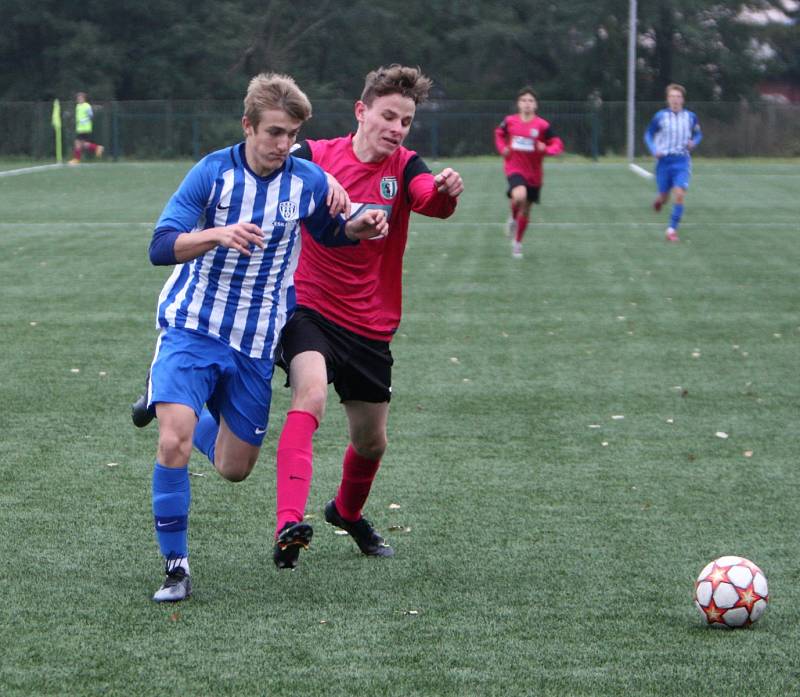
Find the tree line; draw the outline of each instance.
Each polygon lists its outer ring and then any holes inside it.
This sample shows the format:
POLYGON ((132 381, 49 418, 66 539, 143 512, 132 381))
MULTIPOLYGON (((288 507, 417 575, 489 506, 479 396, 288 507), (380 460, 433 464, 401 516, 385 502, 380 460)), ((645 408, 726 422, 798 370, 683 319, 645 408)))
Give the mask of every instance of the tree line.
MULTIPOLYGON (((69 97, 81 89, 97 100, 186 99, 239 99, 251 75, 264 71, 289 72, 313 98, 354 98, 359 94, 365 73, 376 66, 396 62, 418 65, 435 80, 434 97, 454 99, 512 99, 521 85, 533 84, 547 100, 619 100, 625 98, 628 20, 628 0, 510 0, 503 2, 460 2, 456 0, 352 0, 114 0, 84 0, 78 4, 61 0, 0 0, 5 29, 0 35, 0 101, 19 101, 69 97)), ((687 86, 692 101, 729 101, 753 97, 759 80, 774 79, 800 84, 800 23, 759 25, 742 22, 742 0, 639 0, 637 81, 640 100, 661 100, 664 86, 674 80, 687 86)), ((753 0, 747 4, 753 10, 777 9, 792 21, 800 16, 796 2, 753 0)))

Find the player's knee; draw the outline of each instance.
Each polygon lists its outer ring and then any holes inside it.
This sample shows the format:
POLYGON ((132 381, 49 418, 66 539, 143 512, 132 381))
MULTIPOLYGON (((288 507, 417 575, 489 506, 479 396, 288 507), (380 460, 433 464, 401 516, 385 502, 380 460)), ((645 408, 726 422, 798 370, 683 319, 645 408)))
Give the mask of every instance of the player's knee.
POLYGON ((318 422, 321 422, 324 415, 327 401, 327 385, 310 385, 298 391, 292 397, 291 409, 308 412, 315 416, 318 422))
POLYGON ((192 444, 191 438, 184 437, 173 431, 169 430, 162 430, 159 435, 158 454, 158 459, 160 463, 166 466, 184 466, 188 461, 191 454, 192 444))
POLYGON ((249 476, 253 469, 254 463, 238 461, 231 462, 229 461, 223 461, 221 462, 215 462, 215 467, 220 475, 225 479, 232 482, 241 482, 249 476))
POLYGON ((378 433, 376 434, 366 434, 353 439, 353 447, 360 456, 370 460, 379 460, 383 457, 388 445, 388 441, 385 433, 378 433))

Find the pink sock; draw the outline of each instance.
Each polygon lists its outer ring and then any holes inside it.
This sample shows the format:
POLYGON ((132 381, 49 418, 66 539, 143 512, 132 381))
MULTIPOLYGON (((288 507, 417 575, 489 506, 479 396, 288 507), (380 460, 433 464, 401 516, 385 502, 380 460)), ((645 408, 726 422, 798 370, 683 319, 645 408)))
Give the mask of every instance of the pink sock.
POLYGON ((310 489, 313 470, 313 436, 319 424, 316 418, 310 412, 291 410, 288 414, 278 442, 276 455, 277 465, 276 489, 277 503, 276 509, 277 519, 276 535, 288 521, 302 522, 310 489))
POLYGON ((336 509, 344 519, 352 522, 360 519, 362 509, 368 497, 371 487, 380 465, 380 460, 370 460, 359 455, 350 443, 344 455, 342 478, 335 501, 336 509))
POLYGON ((529 221, 529 217, 519 216, 516 218, 517 222, 517 229, 515 237, 515 241, 519 244, 522 240, 529 221))

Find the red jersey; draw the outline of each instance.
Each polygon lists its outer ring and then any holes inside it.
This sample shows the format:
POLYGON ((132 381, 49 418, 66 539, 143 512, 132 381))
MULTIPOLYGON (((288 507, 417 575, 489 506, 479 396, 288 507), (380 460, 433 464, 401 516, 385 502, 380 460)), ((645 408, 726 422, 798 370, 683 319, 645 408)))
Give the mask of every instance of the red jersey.
POLYGON ((416 152, 401 147, 381 162, 362 163, 353 152, 352 135, 330 140, 306 141, 292 155, 308 158, 335 177, 347 191, 352 201, 351 215, 357 215, 358 211, 379 208, 387 211, 390 232, 384 237, 362 241, 352 246, 326 247, 319 243, 302 227, 302 242, 300 258, 294 277, 297 303, 315 310, 338 325, 371 339, 390 341, 400 323, 402 298, 402 262, 407 240, 409 219, 412 210, 432 217, 447 218, 455 211, 456 199, 436 191, 434 176, 416 152))
POLYGON ((510 152, 505 158, 504 167, 506 176, 517 174, 523 176, 529 186, 541 187, 542 181, 542 161, 545 155, 559 155, 563 150, 563 142, 553 131, 548 121, 536 115, 531 120, 525 121, 517 114, 507 116, 495 130, 495 143, 497 151, 502 155, 505 149, 509 148, 510 152), (536 141, 544 142, 547 147, 542 153, 536 149, 536 141))

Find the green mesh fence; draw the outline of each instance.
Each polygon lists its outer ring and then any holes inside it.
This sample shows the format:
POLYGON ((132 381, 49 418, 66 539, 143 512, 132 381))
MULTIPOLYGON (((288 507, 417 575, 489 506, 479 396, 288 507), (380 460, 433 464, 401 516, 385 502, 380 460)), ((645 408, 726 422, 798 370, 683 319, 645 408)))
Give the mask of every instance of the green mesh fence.
MULTIPOLYGON (((114 159, 162 159, 198 157, 241 138, 241 101, 180 101, 156 100, 95 103, 94 139, 105 146, 107 154, 114 159)), ((731 157, 758 156, 783 157, 800 156, 800 105, 771 103, 691 103, 687 106, 698 114, 705 138, 697 153, 706 156, 731 157)), ((513 112, 513 103, 506 101, 439 100, 421 105, 406 144, 428 158, 493 154, 493 130, 505 114, 513 112)), ((539 110, 565 142, 567 152, 593 157, 625 153, 626 106, 623 102, 590 103, 584 102, 542 102, 539 110)), ((50 121, 52 105, 46 102, 0 102, 0 157, 53 161, 54 137, 50 121)), ((356 128, 350 100, 315 100, 313 117, 304 127, 301 136, 311 138, 335 137, 356 128)), ((643 130, 661 103, 639 103, 636 110, 637 155, 647 155, 642 139, 643 130)), ((62 102, 64 153, 70 152, 74 135, 74 103, 62 102)))

